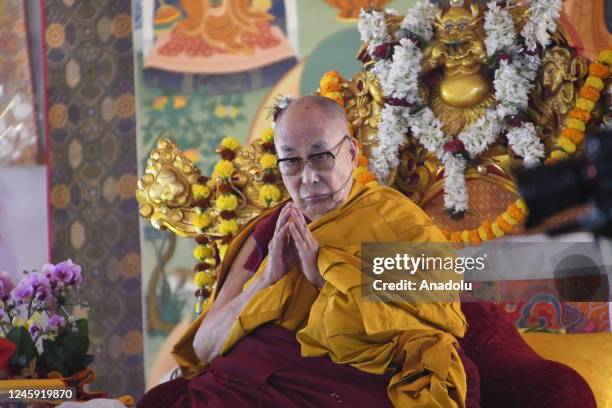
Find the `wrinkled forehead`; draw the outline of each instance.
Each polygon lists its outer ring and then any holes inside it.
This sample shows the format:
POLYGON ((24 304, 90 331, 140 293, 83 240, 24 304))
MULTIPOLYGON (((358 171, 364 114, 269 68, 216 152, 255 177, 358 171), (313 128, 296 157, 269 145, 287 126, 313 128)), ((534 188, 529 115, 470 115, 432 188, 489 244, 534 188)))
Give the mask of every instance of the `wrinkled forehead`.
POLYGON ((313 137, 305 137, 301 138, 295 137, 279 138, 276 143, 276 147, 279 152, 284 154, 293 153, 299 151, 324 151, 329 149, 335 143, 330 143, 324 138, 319 136, 313 135, 313 137))
POLYGON ((323 115, 308 115, 300 117, 284 117, 277 127, 275 134, 275 143, 277 150, 281 153, 286 153, 298 151, 313 151, 326 150, 335 145, 344 136, 337 123, 333 123, 333 119, 327 118, 323 115))

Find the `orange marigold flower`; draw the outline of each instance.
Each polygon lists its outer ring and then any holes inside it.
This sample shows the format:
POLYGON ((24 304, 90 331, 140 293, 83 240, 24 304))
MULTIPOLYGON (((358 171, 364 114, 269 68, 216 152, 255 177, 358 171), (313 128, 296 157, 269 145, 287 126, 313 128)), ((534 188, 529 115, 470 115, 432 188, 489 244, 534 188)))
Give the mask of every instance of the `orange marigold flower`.
POLYGON ((375 180, 376 179, 374 175, 368 172, 365 172, 357 177, 356 179, 359 183, 364 185, 371 181, 375 180))
POLYGON ((608 75, 609 77, 610 72, 609 68, 602 64, 595 62, 594 62, 590 65, 589 69, 589 73, 590 75, 598 77, 602 79, 607 79, 608 75))
POLYGON ((491 228, 491 222, 487 221, 484 221, 482 225, 483 230, 486 232, 487 238, 489 240, 494 238, 494 235, 491 228))
POLYGON ((471 242, 477 244, 482 242, 482 240, 481 240, 477 230, 470 230, 469 234, 471 242))
POLYGON ((358 154, 358 166, 366 166, 368 163, 368 158, 364 155, 360 154, 359 156, 358 154))
POLYGON ((507 233, 512 230, 512 226, 503 219, 503 217, 499 216, 496 220, 496 221, 500 228, 503 232, 507 233))
POLYGON ((590 116, 590 112, 588 112, 578 108, 575 108, 569 112, 569 116, 576 119, 580 120, 585 123, 589 122, 590 116))
POLYGON ((339 104, 339 105, 344 107, 344 103, 345 104, 342 92, 329 92, 329 93, 322 95, 325 97, 333 100, 339 104))
POLYGON ((321 93, 324 95, 328 93, 340 91, 342 88, 341 84, 338 83, 328 82, 321 85, 321 93))
POLYGON ((510 215, 515 219, 520 222, 525 216, 521 210, 515 205, 517 204, 512 204, 507 210, 510 215))
POLYGON ((590 86, 583 86, 580 91, 580 96, 584 97, 584 98, 595 102, 599 100, 600 94, 596 89, 590 86))
POLYGON ((450 234, 450 237, 449 241, 452 242, 462 242, 461 233, 463 232, 459 231, 455 231, 450 234))
POLYGON ((575 144, 580 144, 584 138, 584 133, 572 128, 566 127, 568 128, 563 129, 562 136, 565 137, 570 140, 575 144))

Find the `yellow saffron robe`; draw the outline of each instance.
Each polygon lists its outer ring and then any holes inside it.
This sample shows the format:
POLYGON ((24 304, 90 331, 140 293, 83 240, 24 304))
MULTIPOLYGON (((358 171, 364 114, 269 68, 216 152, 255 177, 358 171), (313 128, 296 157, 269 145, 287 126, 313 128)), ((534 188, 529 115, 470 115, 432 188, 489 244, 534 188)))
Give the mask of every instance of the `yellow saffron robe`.
MULTIPOLYGON (((349 364, 361 370, 375 374, 394 373, 388 386, 388 396, 395 407, 465 407, 466 375, 457 351, 458 345, 456 338, 464 335, 467 325, 458 301, 442 303, 385 303, 378 301, 361 301, 360 243, 365 242, 446 242, 445 237, 422 210, 399 192, 384 186, 369 188, 354 183, 346 202, 308 225, 319 244, 318 268, 326 283, 320 292, 306 280, 296 265, 276 283, 256 294, 244 308, 234 322, 221 354, 225 354, 240 340, 260 325, 271 322, 296 333, 303 357, 327 356, 339 364, 349 364)), ((269 214, 270 210, 253 220, 237 235, 228 248, 221 266, 219 283, 204 311, 193 323, 173 349, 174 356, 186 377, 190 378, 206 366, 197 357, 193 349, 193 339, 207 310, 213 302, 232 262, 259 219, 269 214)), ((266 258, 251 279, 245 283, 245 287, 265 270, 266 258)))

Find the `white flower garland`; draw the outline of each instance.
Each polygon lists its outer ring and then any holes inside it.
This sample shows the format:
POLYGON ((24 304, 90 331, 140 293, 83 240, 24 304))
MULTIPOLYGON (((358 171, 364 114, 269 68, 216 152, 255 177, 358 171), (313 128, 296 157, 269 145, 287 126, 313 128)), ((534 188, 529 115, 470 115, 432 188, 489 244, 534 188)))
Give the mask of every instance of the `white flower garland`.
MULTIPOLYGON (((445 167, 445 207, 456 214, 467 210, 467 192, 464 173, 467 166, 466 158, 462 155, 445 151, 444 146, 453 139, 443 132, 441 122, 427 106, 420 106, 418 113, 412 113, 411 109, 422 104, 418 91, 422 51, 408 36, 412 35, 429 42, 433 35, 433 25, 438 8, 427 0, 420 0, 405 15, 396 36, 399 41, 394 47, 392 59, 382 58, 376 61, 372 70, 379 78, 383 92, 389 98, 401 100, 399 104, 388 100, 382 110, 379 126, 379 144, 373 151, 370 164, 379 181, 384 182, 393 168, 398 165, 398 154, 408 129, 427 150, 435 154, 445 167)), ((523 53, 517 42, 518 38, 511 15, 506 8, 502 8, 494 1, 490 1, 485 14, 485 43, 489 57, 503 52, 494 76, 496 106, 490 108, 475 122, 461 132, 456 139, 462 142, 468 157, 476 158, 490 147, 503 131, 507 131, 508 142, 513 151, 523 158, 525 167, 537 165, 544 156, 544 147, 539 139, 532 123, 524 123, 516 127, 509 127, 505 121, 509 116, 516 115, 526 108, 540 61, 537 56, 523 53)), ((540 43, 544 47, 549 41, 548 30, 555 31, 561 0, 534 0, 530 5, 531 13, 525 28, 521 33, 530 51, 530 44, 540 43)), ((358 26, 363 40, 369 39, 368 51, 372 54, 376 48, 393 40, 387 31, 384 12, 374 10, 366 12, 362 10, 358 26)))
POLYGON ((550 37, 550 32, 555 32, 560 14, 563 4, 563 0, 537 0, 531 2, 529 7, 530 13, 530 17, 524 26, 521 34, 525 40, 525 44, 530 51, 536 50, 538 44, 544 48, 549 45, 550 37))
POLYGON ((425 41, 430 41, 434 34, 433 25, 437 14, 439 10, 438 6, 431 3, 427 0, 418 0, 416 4, 407 11, 401 24, 400 28, 417 35, 425 41))
POLYGON ((382 59, 376 62, 372 70, 379 78, 384 94, 390 97, 404 99, 409 103, 417 103, 421 101, 418 95, 418 83, 422 53, 420 49, 409 39, 402 38, 394 48, 393 56, 391 61, 382 59), (406 61, 411 61, 411 64, 405 64, 406 61))
POLYGON ((444 189, 445 193, 444 198, 444 202, 445 208, 452 209, 456 212, 463 212, 468 210, 468 197, 465 177, 466 163, 465 159, 449 152, 446 152, 442 158, 442 162, 444 165, 444 189))
POLYGON ((518 155, 522 157, 524 166, 528 168, 537 166, 545 156, 545 150, 538 137, 534 124, 528 122, 519 127, 512 128, 507 132, 506 136, 513 151, 518 155))
POLYGON ((408 128, 409 123, 406 117, 402 113, 404 108, 386 105, 381 111, 382 120, 379 124, 379 132, 384 133, 389 136, 380 141, 372 152, 377 159, 372 162, 372 170, 377 177, 384 174, 389 174, 391 170, 399 164, 398 154, 399 148, 405 140, 405 134, 408 128))
POLYGON ((484 27, 488 34, 485 41, 488 56, 492 56, 499 50, 509 49, 515 45, 516 41, 516 32, 513 20, 509 12, 498 5, 496 1, 490 1, 487 5, 488 11, 485 15, 485 22, 484 27))
POLYGON ((361 41, 368 44, 368 50, 371 54, 376 47, 382 44, 389 39, 389 38, 385 21, 385 12, 376 10, 366 11, 362 9, 359 16, 358 24, 358 28, 361 37, 361 41))

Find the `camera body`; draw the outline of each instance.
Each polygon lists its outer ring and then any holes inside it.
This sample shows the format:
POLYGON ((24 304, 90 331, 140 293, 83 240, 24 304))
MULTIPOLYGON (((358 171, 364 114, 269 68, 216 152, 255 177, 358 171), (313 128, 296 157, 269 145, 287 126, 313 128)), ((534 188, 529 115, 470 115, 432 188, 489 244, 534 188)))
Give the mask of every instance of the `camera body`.
POLYGON ((565 160, 554 165, 525 170, 514 170, 520 194, 530 210, 526 222, 526 228, 538 226, 546 219, 556 213, 567 208, 586 203, 591 203, 588 213, 577 221, 546 231, 551 235, 555 235, 572 232, 578 230, 587 230, 597 235, 612 238, 612 130, 608 128, 603 128, 590 132, 587 136, 584 150, 579 158, 565 160))

